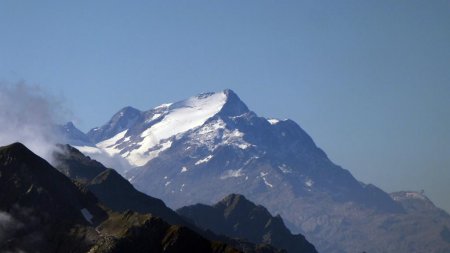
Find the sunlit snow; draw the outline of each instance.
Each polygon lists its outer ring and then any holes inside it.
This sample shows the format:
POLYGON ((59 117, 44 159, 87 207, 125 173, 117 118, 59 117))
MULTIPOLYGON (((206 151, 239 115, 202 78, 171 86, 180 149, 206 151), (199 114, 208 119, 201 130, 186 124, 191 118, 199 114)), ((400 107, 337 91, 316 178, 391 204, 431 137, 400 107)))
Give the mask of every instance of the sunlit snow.
POLYGON ((121 150, 116 147, 116 144, 118 144, 118 141, 124 138, 128 130, 124 130, 113 137, 109 139, 103 141, 97 144, 97 148, 98 147, 107 153, 111 156, 113 156, 119 153, 120 153, 121 150))
POLYGON ((195 165, 199 165, 203 163, 207 163, 213 156, 212 155, 208 155, 208 156, 200 160, 198 160, 195 164, 195 165))
POLYGON ((212 151, 219 147, 224 145, 228 145, 235 146, 241 149, 246 149, 252 146, 252 145, 244 140, 244 134, 237 129, 235 129, 232 131, 228 129, 224 121, 220 119, 218 119, 204 125, 199 129, 195 132, 190 135, 190 143, 194 145, 201 146, 205 146, 211 151, 212 151))
POLYGON ((268 187, 273 188, 273 185, 267 181, 266 176, 269 174, 266 172, 260 172, 260 175, 264 182, 268 187))
POLYGON ((146 123, 153 121, 159 118, 159 116, 160 118, 162 114, 158 113, 157 113, 153 115, 150 119, 146 120, 146 123))
MULTIPOLYGON (((153 109, 154 113, 150 115, 146 121, 149 125, 139 136, 127 136, 128 129, 117 134, 113 137, 99 143, 94 147, 83 146, 78 148, 83 152, 87 154, 99 154, 106 153, 111 157, 120 156, 126 159, 130 166, 143 166, 156 157, 163 151, 171 147, 174 139, 180 138, 181 134, 194 129, 198 130, 191 132, 196 136, 192 136, 193 144, 197 145, 206 146, 209 150, 213 150, 222 145, 229 145, 234 146, 240 149, 247 149, 253 145, 244 140, 244 134, 237 129, 228 129, 226 124, 220 119, 215 120, 205 125, 206 121, 218 113, 223 107, 227 99, 227 94, 224 92, 202 94, 173 104, 163 104, 153 109)), ((207 162, 212 158, 208 156, 196 161, 194 165, 199 165, 207 162)))
POLYGON ((146 164, 146 163, 159 155, 159 153, 171 147, 172 143, 172 141, 168 140, 159 144, 158 148, 155 149, 155 145, 151 145, 154 143, 148 143, 143 140, 143 141, 139 143, 140 147, 140 148, 130 151, 130 152, 127 157, 125 157, 129 162, 131 164, 137 166, 141 166, 146 164))
POLYGON ((271 125, 274 125, 280 122, 279 121, 278 119, 267 119, 268 121, 271 125))
POLYGON ((244 176, 244 173, 242 173, 242 169, 237 169, 239 170, 226 170, 220 177, 220 179, 224 179, 233 178, 244 176))
POLYGON ((306 186, 308 187, 312 187, 314 183, 311 179, 308 179, 305 183, 306 186))
POLYGON ((286 174, 291 173, 292 173, 292 169, 287 166, 286 164, 283 164, 277 167, 282 171, 282 172, 286 174))

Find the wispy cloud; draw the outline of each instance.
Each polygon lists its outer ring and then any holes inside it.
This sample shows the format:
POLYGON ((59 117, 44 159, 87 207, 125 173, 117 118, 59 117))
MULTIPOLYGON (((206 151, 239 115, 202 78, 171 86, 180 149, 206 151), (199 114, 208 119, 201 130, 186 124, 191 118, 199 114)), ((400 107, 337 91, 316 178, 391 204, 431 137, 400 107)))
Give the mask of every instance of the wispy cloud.
POLYGON ((7 212, 0 211, 0 252, 9 253, 17 253, 34 252, 29 249, 37 248, 37 246, 42 244, 46 240, 43 240, 42 225, 33 213, 31 209, 25 208, 21 208, 18 206, 13 206, 9 213, 7 212))
POLYGON ((24 144, 34 152, 47 160, 51 159, 56 143, 60 142, 62 138, 57 133, 54 129, 55 124, 65 117, 67 110, 63 110, 62 102, 46 93, 38 86, 29 85, 23 82, 11 84, 0 83, 0 146, 7 145, 14 142, 20 142, 24 144))
POLYGON ((0 247, 3 243, 3 242, 13 235, 15 231, 23 227, 23 224, 17 221, 9 214, 5 212, 0 211, 0 247))

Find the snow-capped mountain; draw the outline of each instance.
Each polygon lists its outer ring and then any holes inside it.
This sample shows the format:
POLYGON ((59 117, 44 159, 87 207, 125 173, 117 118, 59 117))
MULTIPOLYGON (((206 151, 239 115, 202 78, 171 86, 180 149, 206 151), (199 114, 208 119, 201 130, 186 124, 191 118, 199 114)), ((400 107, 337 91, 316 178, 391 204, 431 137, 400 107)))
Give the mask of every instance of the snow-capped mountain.
MULTIPOLYGON (((96 144, 96 149, 88 145, 81 146, 75 145, 82 151, 88 153, 94 153, 105 152, 111 156, 119 155, 127 160, 131 167, 143 166, 158 155, 161 152, 171 147, 173 141, 180 137, 191 130, 198 128, 204 125, 206 121, 220 112, 225 113, 238 115, 249 110, 243 103, 242 104, 233 92, 229 90, 226 90, 218 93, 207 93, 196 96, 183 101, 171 104, 164 104, 145 112, 141 112, 131 107, 127 107, 116 113, 108 123, 101 127, 93 129, 87 133, 87 138, 96 144)), ((224 138, 228 138, 229 143, 244 146, 249 145, 239 137, 239 132, 225 133, 224 138)), ((223 124, 215 126, 218 128, 223 128, 223 124)))
MULTIPOLYGON (((148 111, 142 112, 128 106, 116 113, 110 121, 102 127, 91 130, 86 136, 97 146, 75 146, 82 151, 93 155, 101 153, 107 154, 111 157, 123 157, 129 164, 130 168, 127 173, 130 180, 140 188, 146 190, 144 186, 149 184, 145 174, 158 172, 157 165, 168 162, 160 175, 168 192, 188 190, 185 178, 199 174, 217 172, 218 183, 229 182, 241 184, 247 181, 261 184, 263 191, 287 186, 285 180, 295 184, 295 191, 305 193, 320 189, 333 190, 334 199, 354 199, 377 207, 380 201, 384 202, 383 208, 394 210, 399 209, 388 195, 372 186, 366 186, 355 180, 349 172, 331 163, 324 152, 315 146, 313 141, 295 122, 288 120, 267 119, 259 117, 246 106, 232 90, 226 90, 218 93, 206 93, 172 104, 164 104, 148 111), (374 204, 374 198, 364 198, 368 191, 377 198, 374 204), (253 169, 261 165, 267 166, 263 169, 253 169), (169 160, 162 159, 168 155, 173 157, 169 160)), ((196 202, 192 199, 180 202, 168 199, 169 204, 176 207, 196 202)), ((207 198, 198 201, 214 201, 207 198)))
POLYGON ((377 222, 396 215, 407 215, 407 211, 401 204, 379 188, 359 182, 346 170, 334 164, 303 129, 292 120, 267 119, 259 116, 248 108, 232 90, 203 94, 175 103, 162 105, 144 112, 128 107, 121 110, 104 126, 92 130, 85 136, 96 145, 77 145, 81 151, 111 166, 107 161, 125 161, 127 168, 122 172, 135 187, 144 192, 162 199, 172 208, 199 203, 211 204, 232 193, 239 193, 268 208, 271 213, 280 214, 294 232, 301 232, 318 247, 319 252, 356 252, 369 251, 420 252, 423 248, 414 251, 395 240, 383 238, 387 232, 379 228, 377 222))

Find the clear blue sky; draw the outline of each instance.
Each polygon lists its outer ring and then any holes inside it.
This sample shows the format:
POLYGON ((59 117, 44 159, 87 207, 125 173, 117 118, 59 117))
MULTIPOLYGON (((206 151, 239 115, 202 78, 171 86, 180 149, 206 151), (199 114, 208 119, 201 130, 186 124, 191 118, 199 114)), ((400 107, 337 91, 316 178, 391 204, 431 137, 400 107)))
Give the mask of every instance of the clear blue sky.
POLYGON ((104 123, 120 108, 129 105, 142 109, 148 109, 165 102, 175 101, 205 91, 214 91, 229 88, 235 90, 251 109, 263 116, 295 119, 336 162, 348 169, 360 180, 373 183, 388 191, 408 189, 424 190, 440 206, 450 210, 450 83, 450 1, 379 0, 367 1, 138 1, 10 1, 0 2, 0 80, 8 82, 23 80, 31 84, 37 84, 56 96, 62 96, 73 113, 73 118, 81 129, 85 130, 104 123))

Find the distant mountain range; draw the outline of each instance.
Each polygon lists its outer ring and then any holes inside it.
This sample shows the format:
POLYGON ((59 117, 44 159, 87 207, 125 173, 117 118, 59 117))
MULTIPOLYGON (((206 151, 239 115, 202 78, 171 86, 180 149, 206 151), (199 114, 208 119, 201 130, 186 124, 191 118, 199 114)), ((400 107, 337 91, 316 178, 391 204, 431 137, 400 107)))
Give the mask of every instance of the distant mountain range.
POLYGON ((294 232, 302 232, 323 253, 352 252, 450 252, 450 244, 447 237, 450 220, 448 214, 436 207, 420 193, 409 192, 389 194, 373 185, 363 183, 354 178, 350 172, 334 164, 303 129, 292 120, 266 119, 249 110, 232 90, 201 94, 176 103, 164 104, 148 111, 141 111, 127 106, 114 115, 109 122, 84 134, 71 124, 59 128, 66 135, 68 142, 84 153, 118 169, 138 190, 164 200, 172 209, 199 203, 212 204, 233 193, 242 194, 255 203, 266 206, 271 213, 280 215, 294 232))

